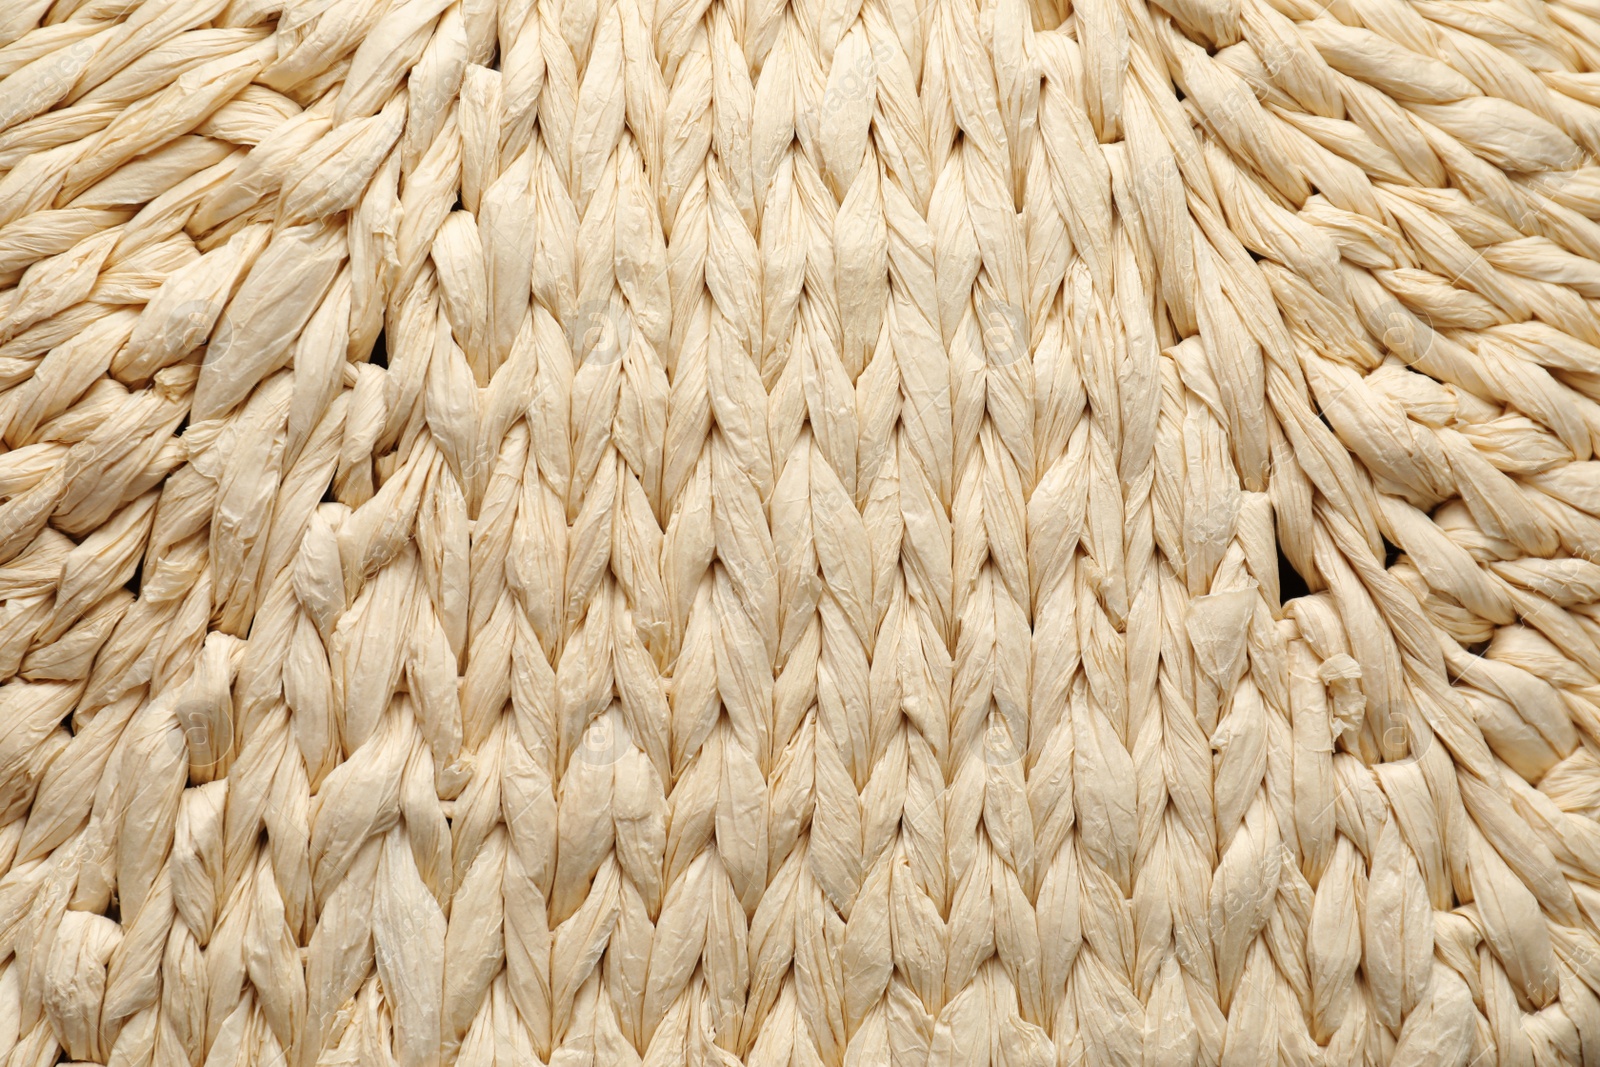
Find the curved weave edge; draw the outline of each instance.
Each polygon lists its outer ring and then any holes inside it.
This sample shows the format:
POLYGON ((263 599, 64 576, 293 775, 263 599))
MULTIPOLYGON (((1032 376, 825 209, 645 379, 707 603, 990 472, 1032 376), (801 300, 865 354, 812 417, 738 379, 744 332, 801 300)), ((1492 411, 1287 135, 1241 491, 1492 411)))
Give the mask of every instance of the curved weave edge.
POLYGON ((1600 166, 1600 5, 1593 0, 1037 0, 796 0, 5 0, 0 19, 0 1064, 178 1065, 1115 1065, 1600 1064, 1600 166))

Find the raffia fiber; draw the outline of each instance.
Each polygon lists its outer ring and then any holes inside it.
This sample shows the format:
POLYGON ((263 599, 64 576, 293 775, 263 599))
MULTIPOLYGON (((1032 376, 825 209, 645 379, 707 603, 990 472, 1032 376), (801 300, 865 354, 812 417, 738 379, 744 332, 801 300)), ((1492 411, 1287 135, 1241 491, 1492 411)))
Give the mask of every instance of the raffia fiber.
POLYGON ((0 26, 0 1066, 753 1066, 1600 1065, 1600 2, 1580 0, 904 0, 2 0, 0 26))

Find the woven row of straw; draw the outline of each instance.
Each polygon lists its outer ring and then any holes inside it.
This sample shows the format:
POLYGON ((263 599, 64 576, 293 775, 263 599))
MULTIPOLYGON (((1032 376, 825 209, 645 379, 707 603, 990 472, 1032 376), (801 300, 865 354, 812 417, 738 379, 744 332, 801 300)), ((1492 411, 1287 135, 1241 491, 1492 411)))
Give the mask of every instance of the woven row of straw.
POLYGON ((0 0, 0 1065, 154 1067, 1047 1067, 1600 1065, 1600 0, 0 0))

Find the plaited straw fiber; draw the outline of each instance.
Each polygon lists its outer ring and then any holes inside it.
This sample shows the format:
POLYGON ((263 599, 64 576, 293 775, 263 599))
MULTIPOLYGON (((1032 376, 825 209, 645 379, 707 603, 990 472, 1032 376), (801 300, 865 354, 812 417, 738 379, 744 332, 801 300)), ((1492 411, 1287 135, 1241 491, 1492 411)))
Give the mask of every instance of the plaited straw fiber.
POLYGON ((1600 1, 1556 0, 940 0, 2 0, 0 38, 0 1065, 732 1067, 1600 1064, 1600 103, 1600 1))

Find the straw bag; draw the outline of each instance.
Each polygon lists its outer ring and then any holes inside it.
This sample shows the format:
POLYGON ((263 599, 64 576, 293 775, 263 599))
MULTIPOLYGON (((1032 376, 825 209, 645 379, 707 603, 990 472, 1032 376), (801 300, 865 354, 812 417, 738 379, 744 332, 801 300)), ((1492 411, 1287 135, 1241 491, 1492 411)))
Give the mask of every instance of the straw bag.
POLYGON ((0 1067, 445 1067, 949 1067, 1600 1064, 1600 132, 1600 3, 1595 0, 620 0, 2 0, 0 44, 0 1067))

